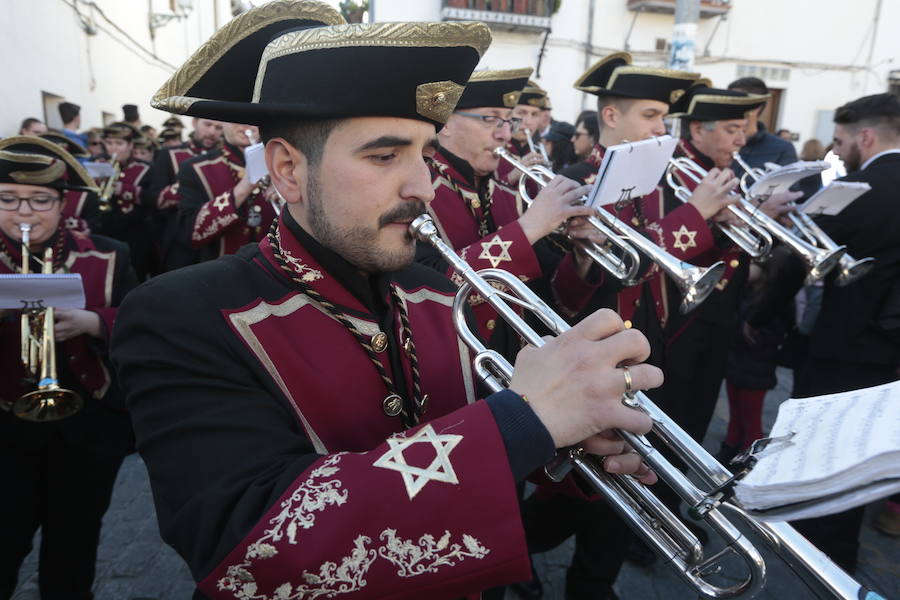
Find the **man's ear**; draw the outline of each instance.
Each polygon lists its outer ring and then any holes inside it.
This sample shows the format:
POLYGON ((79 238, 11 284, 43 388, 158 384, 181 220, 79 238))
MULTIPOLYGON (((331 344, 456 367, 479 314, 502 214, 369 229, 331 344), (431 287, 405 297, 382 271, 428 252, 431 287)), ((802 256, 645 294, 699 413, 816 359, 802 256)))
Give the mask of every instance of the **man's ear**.
POLYGON ((282 138, 274 138, 266 143, 265 150, 265 159, 272 184, 276 189, 283 200, 289 204, 297 204, 303 202, 306 190, 306 184, 308 180, 308 163, 305 155, 288 142, 282 138))
POLYGON ((604 127, 610 127, 614 128, 616 125, 618 120, 619 112, 617 108, 611 104, 607 104, 602 109, 599 116, 600 122, 604 127))

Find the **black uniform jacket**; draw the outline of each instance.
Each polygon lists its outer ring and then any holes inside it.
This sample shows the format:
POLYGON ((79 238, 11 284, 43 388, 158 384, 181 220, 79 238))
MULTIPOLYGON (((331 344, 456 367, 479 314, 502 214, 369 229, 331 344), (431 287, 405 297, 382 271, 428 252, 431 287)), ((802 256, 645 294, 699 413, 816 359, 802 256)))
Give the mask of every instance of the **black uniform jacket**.
POLYGON ((409 347, 417 354, 422 392, 430 397, 419 427, 405 430, 400 419, 383 410, 388 391, 369 356, 349 331, 275 265, 268 239, 230 256, 162 275, 139 287, 124 303, 114 335, 113 356, 125 389, 140 452, 148 467, 162 535, 187 561, 204 595, 212 598, 259 597, 329 597, 341 589, 348 598, 455 598, 501 583, 527 578, 530 571, 516 495, 516 482, 553 456, 553 442, 521 397, 506 391, 479 402, 468 352, 459 342, 450 318, 455 286, 434 270, 415 264, 397 273, 366 279, 340 257, 318 244, 283 211, 279 231, 285 261, 295 274, 345 314, 370 342, 408 408, 414 384, 409 347), (393 286, 407 309, 414 345, 406 344, 388 286, 393 286), (380 332, 387 333, 387 348, 374 340, 380 332))

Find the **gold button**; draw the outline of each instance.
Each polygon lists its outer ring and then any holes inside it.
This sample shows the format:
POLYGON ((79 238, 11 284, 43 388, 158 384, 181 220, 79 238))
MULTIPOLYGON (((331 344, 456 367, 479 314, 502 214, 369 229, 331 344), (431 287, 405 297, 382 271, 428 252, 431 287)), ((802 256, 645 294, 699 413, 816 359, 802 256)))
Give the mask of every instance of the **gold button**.
POLYGON ((729 266, 733 268, 737 268, 738 267, 740 263, 739 260, 735 259, 733 259, 729 262, 729 266))
POLYGON ((446 96, 444 92, 438 92, 433 96, 432 101, 433 104, 441 103, 445 101, 446 100, 446 96))
POLYGON ((496 324, 495 320, 491 319, 487 321, 486 326, 488 330, 494 330, 496 325, 496 324))
POLYGON ((632 326, 633 325, 631 320, 625 320, 624 323, 624 327, 627 329, 631 328, 632 326))
POLYGON ((388 343, 388 339, 386 333, 380 332, 372 336, 371 341, 371 345, 374 351, 379 353, 384 351, 387 347, 388 343))
POLYGON ((394 417, 400 414, 402 410, 402 400, 397 394, 392 394, 383 399, 383 410, 386 415, 390 417, 394 417))
POLYGON ((473 208, 480 208, 481 204, 479 200, 477 199, 473 199, 471 202, 472 209, 473 208))

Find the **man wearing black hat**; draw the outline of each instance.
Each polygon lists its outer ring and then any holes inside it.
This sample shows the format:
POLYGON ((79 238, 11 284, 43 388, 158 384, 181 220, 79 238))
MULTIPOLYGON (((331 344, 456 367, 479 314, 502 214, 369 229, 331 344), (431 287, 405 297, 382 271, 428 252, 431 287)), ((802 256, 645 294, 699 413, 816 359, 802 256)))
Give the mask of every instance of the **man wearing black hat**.
POLYGON ((99 233, 128 243, 134 268, 141 282, 156 271, 156 254, 153 237, 148 226, 152 207, 145 203, 142 196, 144 189, 148 183, 151 165, 133 157, 134 142, 141 137, 138 131, 128 123, 116 122, 103 128, 102 139, 111 163, 118 166, 119 172, 108 198, 100 197, 100 223, 97 229, 99 233))
POLYGON ((23 271, 23 229, 29 229, 29 271, 41 273, 46 250, 52 250, 52 273, 79 273, 86 297, 84 309, 56 309, 52 331, 56 344, 56 364, 58 385, 79 395, 81 403, 71 396, 58 402, 55 412, 20 399, 39 385, 45 390, 49 384, 27 373, 21 359, 20 310, 0 310, 0 470, 3 474, 5 490, 0 499, 0 598, 10 598, 15 591, 19 568, 31 549, 35 532, 41 527, 41 545, 38 572, 40 595, 45 600, 90 600, 101 520, 108 506, 118 468, 134 444, 130 424, 107 361, 108 344, 119 302, 136 284, 126 245, 111 239, 66 228, 63 216, 63 192, 95 190, 94 182, 75 159, 55 143, 35 137, 17 137, 0 140, 0 273, 8 275, 23 271))
MULTIPOLYGON (((544 157, 538 152, 532 151, 528 136, 539 135, 541 109, 544 105, 546 100, 546 92, 535 83, 529 79, 521 92, 518 100, 512 111, 512 118, 519 119, 520 125, 506 145, 506 149, 515 156, 520 157, 525 166, 530 166, 544 163, 544 157)), ((498 167, 497 175, 500 181, 512 186, 517 185, 522 174, 505 161, 501 161, 498 167)), ((532 144, 540 139, 531 138, 532 144)))
MULTIPOLYGON (((484 24, 456 22, 319 25, 340 20, 336 12, 319 2, 264 3, 228 24, 190 60, 191 81, 177 71, 154 98, 154 106, 226 120, 262 124, 269 175, 286 205, 267 239, 237 254, 156 277, 130 296, 115 332, 114 357, 125 388, 142 455, 148 466, 163 537, 188 561, 204 597, 322 597, 352 592, 380 598, 477 597, 479 590, 527 576, 528 566, 514 484, 552 457, 554 447, 583 440, 595 451, 599 432, 611 425, 645 431, 650 421, 621 405, 625 378, 637 389, 660 383, 658 370, 635 363, 627 377, 614 365, 643 358, 643 338, 625 331, 612 314, 602 312, 543 348, 523 350, 509 390, 478 401, 468 352, 460 347, 450 316, 455 287, 434 271, 413 263, 416 246, 407 228, 433 194, 425 158, 435 153, 435 130, 448 118, 490 37, 484 24)), ((605 461, 606 469, 640 472, 645 482, 654 480, 632 456, 619 454, 605 461)))
MULTIPOLYGON (((577 314, 596 287, 585 281, 590 265, 589 258, 569 252, 561 262, 557 252, 552 251, 544 238, 570 219, 591 214, 592 209, 579 205, 577 200, 589 190, 565 178, 554 181, 537 195, 531 208, 527 212, 515 192, 498 181, 494 174, 501 160, 492 151, 509 143, 511 131, 519 129, 521 123, 510 114, 531 70, 476 71, 467 84, 466 89, 438 136, 440 148, 429 161, 435 196, 428 209, 445 240, 476 269, 499 267, 516 274, 523 281, 531 281, 552 273, 554 296, 566 313, 577 314)), ((492 337, 497 312, 483 302, 472 303, 484 339, 492 337)), ((430 245, 420 242, 416 260, 453 276, 446 263, 430 245)), ((589 238, 595 230, 573 227, 573 231, 589 238)))
MULTIPOLYGON (((669 373, 663 391, 670 414, 694 439, 702 442, 716 405, 731 344, 739 324, 738 302, 747 279, 750 257, 725 236, 717 234, 715 245, 696 258, 696 265, 708 265, 715 261, 723 261, 726 268, 716 289, 697 309, 686 315, 676 315, 667 326, 668 344, 664 369, 669 373)), ((677 152, 707 170, 728 170, 733 160, 733 154, 745 144, 744 130, 748 113, 761 106, 767 100, 767 96, 752 96, 739 92, 712 88, 705 79, 688 89, 672 110, 682 117, 682 135, 677 152)), ((763 203, 761 209, 775 216, 789 197, 779 198, 763 203)), ((679 170, 674 170, 674 179, 689 190, 696 189, 696 183, 679 170)), ((678 200, 671 196, 669 202, 677 204, 678 200)), ((677 294, 677 290, 670 288, 670 293, 677 294)))
POLYGON ((180 131, 173 128, 165 128, 159 133, 159 138, 161 146, 161 149, 165 150, 177 148, 183 144, 180 131))
POLYGON ((123 121, 138 130, 141 128, 141 122, 137 105, 131 104, 126 104, 122 106, 123 114, 123 121))
MULTIPOLYGON (((99 225, 100 213, 96 191, 66 189, 63 193, 64 199, 62 214, 65 225, 68 229, 77 229, 88 233, 99 225)), ((38 137, 59 145, 78 161, 91 160, 90 152, 76 143, 59 131, 52 129, 38 137)))

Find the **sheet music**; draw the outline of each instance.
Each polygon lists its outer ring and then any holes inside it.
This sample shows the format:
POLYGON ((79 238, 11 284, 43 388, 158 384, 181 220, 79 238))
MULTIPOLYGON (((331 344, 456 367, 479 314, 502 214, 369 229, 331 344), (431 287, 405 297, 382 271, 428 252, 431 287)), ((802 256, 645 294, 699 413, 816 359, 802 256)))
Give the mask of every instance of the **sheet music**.
POLYGON ((789 191, 790 187, 803 178, 819 173, 829 168, 829 164, 824 161, 797 161, 770 172, 753 183, 749 190, 750 196, 755 197, 766 196, 789 191))
POLYGON ((244 151, 245 155, 245 161, 247 176, 250 182, 255 184, 268 174, 264 156, 264 144, 260 142, 247 147, 244 151))
POLYGON ((110 178, 115 172, 111 163, 94 161, 92 162, 86 162, 82 163, 90 176, 96 179, 110 178))
MULTIPOLYGON (((850 498, 864 502, 871 499, 876 482, 900 478, 900 381, 874 387, 811 398, 789 400, 782 404, 770 437, 784 436, 794 432, 790 442, 761 457, 752 470, 736 487, 736 497, 741 504, 752 509, 763 509, 830 497, 831 507, 846 506, 850 498)), ((820 512, 829 508, 826 502, 815 509, 820 512)))
POLYGON ((633 143, 626 143, 608 147, 606 151, 593 187, 588 197, 587 206, 598 207, 611 204, 630 198, 638 198, 649 194, 656 188, 666 169, 677 144, 677 140, 671 136, 665 135, 633 143))
POLYGON ((849 182, 835 181, 821 189, 801 206, 802 211, 811 215, 837 215, 856 199, 872 188, 869 184, 862 182, 849 182))
POLYGON ((0 309, 44 308, 48 307, 63 308, 85 308, 85 297, 81 274, 0 274, 0 309))

